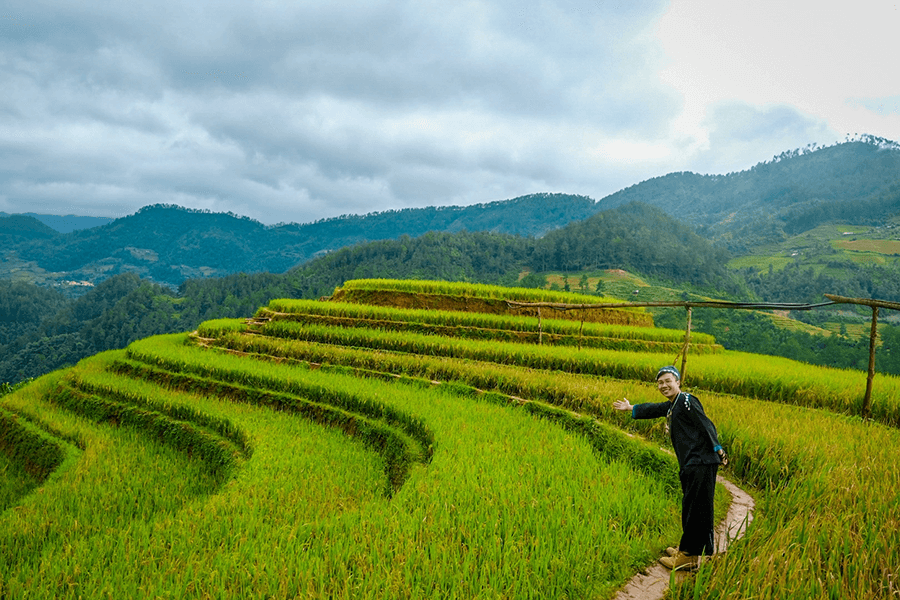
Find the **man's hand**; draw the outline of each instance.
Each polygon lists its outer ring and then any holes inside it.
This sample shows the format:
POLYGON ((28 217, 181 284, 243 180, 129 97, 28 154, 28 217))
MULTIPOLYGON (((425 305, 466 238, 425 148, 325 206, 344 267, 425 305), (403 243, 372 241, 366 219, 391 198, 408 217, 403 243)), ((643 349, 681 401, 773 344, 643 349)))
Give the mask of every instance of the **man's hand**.
POLYGON ((720 458, 722 467, 723 466, 727 466, 729 462, 729 459, 727 454, 723 448, 718 449, 718 455, 720 458))
POLYGON ((626 397, 621 400, 615 401, 613 403, 613 409, 621 411, 631 411, 633 407, 630 403, 626 397))

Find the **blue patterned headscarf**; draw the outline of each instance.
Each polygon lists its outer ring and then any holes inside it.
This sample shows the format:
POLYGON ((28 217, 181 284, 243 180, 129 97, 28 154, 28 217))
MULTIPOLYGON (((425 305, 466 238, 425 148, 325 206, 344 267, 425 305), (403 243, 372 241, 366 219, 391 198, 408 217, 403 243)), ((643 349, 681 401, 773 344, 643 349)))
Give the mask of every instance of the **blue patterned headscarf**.
POLYGON ((680 381, 681 379, 680 373, 676 367, 672 366, 665 366, 658 371, 656 378, 658 380, 662 375, 666 373, 670 373, 674 375, 676 379, 680 381))

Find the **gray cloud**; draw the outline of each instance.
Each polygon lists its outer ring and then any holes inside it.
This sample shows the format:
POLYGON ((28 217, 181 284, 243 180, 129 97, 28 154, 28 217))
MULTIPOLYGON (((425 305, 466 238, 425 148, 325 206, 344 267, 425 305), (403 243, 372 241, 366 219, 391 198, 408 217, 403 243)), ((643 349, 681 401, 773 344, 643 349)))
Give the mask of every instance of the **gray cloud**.
MULTIPOLYGON (((430 1, 253 3, 235 1, 149 4, 10 0, 0 27, 0 120, 0 211, 120 215, 157 201, 245 214, 265 222, 298 221, 401 207, 486 202, 544 190, 580 193, 599 198, 642 179, 686 167, 670 127, 682 108, 682 98, 657 77, 665 61, 651 31, 667 6, 663 0, 615 4, 596 0, 434 2, 430 1)), ((761 109, 735 104, 719 106, 709 117, 711 150, 697 157, 699 167, 746 166, 767 156, 752 153, 776 143, 775 152, 809 143, 825 130, 821 123, 790 109, 761 109)))

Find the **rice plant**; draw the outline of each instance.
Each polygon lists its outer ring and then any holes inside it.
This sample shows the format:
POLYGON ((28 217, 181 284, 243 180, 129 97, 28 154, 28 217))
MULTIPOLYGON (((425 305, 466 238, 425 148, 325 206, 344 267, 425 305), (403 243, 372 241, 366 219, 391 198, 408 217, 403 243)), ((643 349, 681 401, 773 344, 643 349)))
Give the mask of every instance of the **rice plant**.
MULTIPOLYGON (((525 316, 489 314, 474 312, 405 309, 338 302, 326 302, 305 300, 275 299, 256 313, 258 319, 283 319, 304 322, 323 322, 323 317, 333 319, 334 323, 357 323, 374 328, 385 328, 415 325, 426 330, 442 330, 466 328, 480 331, 483 337, 495 336, 502 332, 514 332, 529 334, 534 338, 546 336, 547 343, 553 343, 554 337, 566 339, 571 346, 583 339, 596 338, 615 340, 641 340, 682 345, 684 338, 684 331, 650 327, 640 327, 588 322, 582 324, 569 320, 525 316)), ((715 344, 714 336, 695 332, 692 336, 692 344, 707 345, 715 344)), ((456 335, 467 336, 466 331, 456 335)))

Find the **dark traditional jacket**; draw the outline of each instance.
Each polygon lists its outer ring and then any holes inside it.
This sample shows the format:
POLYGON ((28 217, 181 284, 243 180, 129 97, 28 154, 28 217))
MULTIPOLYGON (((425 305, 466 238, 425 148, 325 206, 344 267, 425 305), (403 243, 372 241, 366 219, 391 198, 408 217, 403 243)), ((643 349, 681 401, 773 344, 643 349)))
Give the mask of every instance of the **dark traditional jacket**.
POLYGON ((704 464, 720 464, 721 460, 717 453, 720 447, 715 426, 706 415, 698 398, 682 391, 672 402, 666 401, 659 403, 641 403, 633 406, 632 415, 633 419, 645 419, 667 417, 672 444, 680 467, 704 464))

